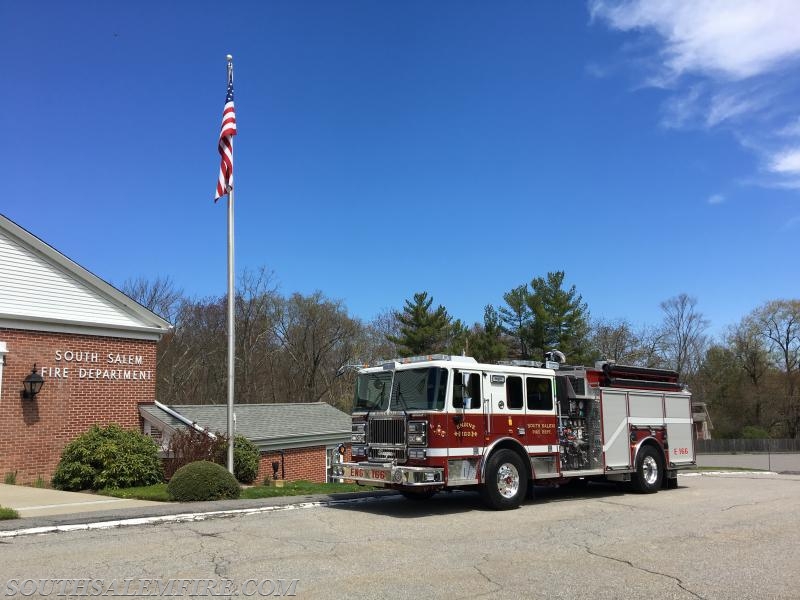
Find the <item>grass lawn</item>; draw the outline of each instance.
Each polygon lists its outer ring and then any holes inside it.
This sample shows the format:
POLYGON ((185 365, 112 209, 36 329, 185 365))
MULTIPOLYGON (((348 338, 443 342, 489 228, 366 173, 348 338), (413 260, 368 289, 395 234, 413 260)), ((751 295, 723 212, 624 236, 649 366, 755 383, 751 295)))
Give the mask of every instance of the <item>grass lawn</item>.
POLYGON ((0 506, 0 520, 5 520, 16 519, 20 517, 17 511, 11 508, 5 507, 0 506))
POLYGON ((167 483, 159 483, 148 486, 143 486, 121 489, 107 488, 98 491, 98 494, 120 498, 169 502, 170 500, 167 491, 167 483))
MULTIPOLYGON (((286 482, 282 488, 265 486, 243 487, 240 498, 245 499, 254 499, 274 497, 319 494, 326 494, 369 490, 374 488, 350 484, 327 483, 323 484, 301 481, 286 482)), ((167 490, 167 484, 159 483, 154 485, 120 489, 104 489, 97 492, 100 494, 120 498, 170 502, 167 490)))

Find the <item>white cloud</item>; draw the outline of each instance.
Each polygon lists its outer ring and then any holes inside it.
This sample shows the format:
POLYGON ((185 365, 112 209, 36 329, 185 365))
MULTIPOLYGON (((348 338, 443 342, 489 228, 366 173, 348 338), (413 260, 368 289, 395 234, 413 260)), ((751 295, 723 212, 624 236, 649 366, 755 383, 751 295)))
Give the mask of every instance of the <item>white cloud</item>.
POLYGON ((747 97, 736 94, 731 94, 722 92, 711 97, 706 118, 706 123, 708 127, 713 127, 722 123, 754 112, 760 108, 762 103, 760 99, 756 97, 747 97))
POLYGON ((769 166, 769 170, 775 173, 790 175, 800 175, 800 148, 794 148, 777 153, 772 157, 772 161, 769 166))
POLYGON ((707 199, 708 204, 715 205, 721 204, 725 202, 725 198, 724 195, 720 194, 713 194, 707 199))
POLYGON ((632 0, 624 1, 593 0, 589 7, 593 18, 605 20, 613 27, 623 31, 654 29, 664 40, 662 54, 664 66, 675 76, 691 72, 722 76, 736 80, 750 77, 779 68, 782 63, 800 56, 800 37, 797 32, 800 21, 800 3, 795 0, 693 0, 680 2, 659 0, 632 0))
POLYGON ((667 88, 671 93, 662 106, 662 125, 669 128, 726 129, 745 147, 758 155, 764 168, 761 185, 796 190, 800 171, 800 146, 786 148, 787 138, 800 137, 800 118, 797 114, 800 91, 800 0, 588 0, 592 21, 605 23, 613 29, 636 34, 642 43, 636 44, 633 55, 625 50, 635 69, 645 63, 649 71, 641 77, 647 85, 667 88))

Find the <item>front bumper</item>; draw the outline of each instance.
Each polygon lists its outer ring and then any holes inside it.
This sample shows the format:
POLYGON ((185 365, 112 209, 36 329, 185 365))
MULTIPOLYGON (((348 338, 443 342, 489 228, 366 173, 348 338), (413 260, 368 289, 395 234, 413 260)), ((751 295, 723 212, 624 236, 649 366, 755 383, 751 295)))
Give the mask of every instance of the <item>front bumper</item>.
POLYGON ((399 466, 382 463, 375 463, 363 462, 361 463, 341 463, 333 467, 333 475, 361 483, 419 487, 432 486, 440 486, 444 484, 444 468, 399 466))

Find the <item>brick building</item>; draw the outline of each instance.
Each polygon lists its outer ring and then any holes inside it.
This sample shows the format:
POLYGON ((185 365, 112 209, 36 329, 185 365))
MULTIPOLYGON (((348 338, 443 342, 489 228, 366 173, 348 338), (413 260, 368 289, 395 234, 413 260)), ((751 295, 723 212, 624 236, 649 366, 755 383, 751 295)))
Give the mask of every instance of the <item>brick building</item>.
POLYGON ((15 472, 17 483, 30 483, 39 478, 50 480, 65 445, 94 424, 106 425, 114 422, 126 428, 140 428, 139 403, 153 403, 156 398, 156 344, 171 327, 168 323, 13 222, 0 214, 0 477, 15 472), (23 382, 34 368, 44 381, 40 392, 30 399, 23 394, 23 382))
MULTIPOLYGON (((280 479, 313 481, 319 483, 329 481, 329 469, 332 462, 340 460, 339 447, 344 446, 346 460, 350 460, 351 417, 324 402, 308 403, 244 404, 236 405, 236 432, 246 437, 258 447, 261 453, 257 483, 273 476, 273 463, 278 463, 278 475, 280 479)), ((227 407, 223 405, 184 405, 168 407, 157 402, 140 407, 144 430, 160 442, 165 452, 168 446, 169 437, 177 430, 193 426, 209 432, 225 432, 227 427, 227 407)))

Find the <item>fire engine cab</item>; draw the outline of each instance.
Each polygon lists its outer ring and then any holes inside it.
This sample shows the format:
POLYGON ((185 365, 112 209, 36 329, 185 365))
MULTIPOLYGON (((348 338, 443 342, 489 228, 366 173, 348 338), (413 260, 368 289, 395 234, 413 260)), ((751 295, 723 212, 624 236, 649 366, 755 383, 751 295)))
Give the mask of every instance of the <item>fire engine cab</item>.
MULTIPOLYGON (((674 371, 599 363, 593 368, 566 365, 554 359, 541 363, 517 361, 495 365, 478 363, 473 357, 434 355, 390 360, 358 370, 352 419, 352 461, 336 465, 334 475, 360 483, 397 489, 410 498, 424 499, 444 489, 477 489, 487 504, 496 510, 518 507, 534 486, 594 480, 626 482, 638 492, 651 493, 677 485, 677 471, 695 464, 690 394, 674 371)), ((562 353, 554 352, 548 357, 563 359, 562 353)))

